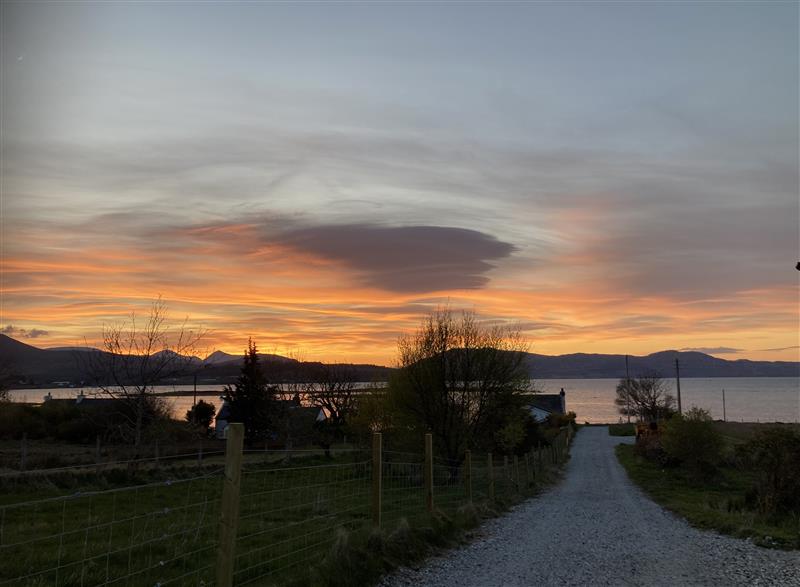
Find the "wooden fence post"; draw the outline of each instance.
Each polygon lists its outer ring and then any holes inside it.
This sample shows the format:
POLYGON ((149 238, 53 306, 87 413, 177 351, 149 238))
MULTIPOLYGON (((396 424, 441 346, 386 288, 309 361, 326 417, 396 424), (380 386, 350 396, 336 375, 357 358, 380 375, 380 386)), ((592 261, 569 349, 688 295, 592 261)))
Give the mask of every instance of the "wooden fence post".
POLYGON ((159 442, 157 439, 155 442, 155 463, 158 464, 159 462, 160 457, 159 450, 159 442))
POLYGON ((101 459, 101 441, 99 433, 96 437, 95 456, 95 460, 96 464, 99 464, 101 459))
POLYGON ((424 474, 425 478, 426 506, 428 512, 433 512, 434 506, 433 481, 433 458, 432 437, 432 433, 425 433, 425 465, 424 474))
POLYGON ((232 587, 235 561, 235 548, 238 526, 241 477, 241 469, 243 450, 244 426, 240 423, 230 423, 227 428, 227 434, 223 491, 219 527, 219 543, 217 551, 216 572, 216 585, 220 587, 232 587))
POLYGON ((529 460, 530 454, 530 452, 526 452, 524 458, 525 462, 526 480, 526 485, 529 486, 531 485, 531 473, 529 460))
POLYGON ((505 481, 508 481, 509 477, 508 466, 508 456, 504 454, 503 459, 503 476, 505 481))
POLYGON ((375 528, 381 528, 382 500, 382 433, 373 433, 372 450, 372 521, 375 528))
POLYGON ((25 472, 27 464, 27 432, 23 432, 21 441, 20 462, 20 470, 25 472))
POLYGON ((472 504, 472 474, 471 451, 467 450, 465 454, 465 485, 467 501, 472 504))
POLYGON ((495 486, 494 482, 493 461, 493 456, 490 451, 487 456, 487 472, 489 484, 488 491, 490 501, 494 501, 495 497, 495 486))

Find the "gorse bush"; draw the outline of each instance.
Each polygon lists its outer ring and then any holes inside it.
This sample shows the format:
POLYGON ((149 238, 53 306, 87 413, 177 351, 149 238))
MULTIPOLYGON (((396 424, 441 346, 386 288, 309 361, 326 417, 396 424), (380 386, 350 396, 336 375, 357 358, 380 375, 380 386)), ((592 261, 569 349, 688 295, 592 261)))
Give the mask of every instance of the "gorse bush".
POLYGON ((720 461, 724 444, 722 436, 717 432, 707 411, 699 408, 692 408, 683 414, 673 416, 667 423, 662 426, 661 439, 661 445, 668 459, 686 468, 691 474, 701 477, 710 476, 716 469, 720 461))
POLYGON ((749 498, 760 511, 767 513, 800 513, 800 431, 787 427, 776 426, 767 428, 757 433, 755 437, 739 449, 744 461, 756 473, 757 479, 749 498))

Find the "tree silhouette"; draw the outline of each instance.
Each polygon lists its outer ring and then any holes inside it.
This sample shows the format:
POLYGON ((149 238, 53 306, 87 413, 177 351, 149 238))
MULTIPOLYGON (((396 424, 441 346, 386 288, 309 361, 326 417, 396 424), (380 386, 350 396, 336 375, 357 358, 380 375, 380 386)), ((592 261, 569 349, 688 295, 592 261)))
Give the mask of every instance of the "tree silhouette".
POLYGON ((645 422, 656 421, 667 418, 674 412, 675 398, 669 394, 669 388, 665 381, 657 374, 652 373, 637 378, 621 379, 617 385, 615 402, 621 414, 634 416, 645 422))
POLYGON ((195 362, 199 342, 207 335, 205 330, 189 330, 186 319, 176 327, 171 327, 165 302, 159 297, 151 306, 149 314, 143 322, 133 312, 129 319, 115 324, 104 324, 102 335, 102 348, 100 352, 93 350, 77 354, 83 370, 90 382, 104 394, 116 400, 119 406, 118 412, 126 421, 124 433, 126 437, 132 436, 134 445, 140 448, 145 427, 159 417, 168 417, 169 411, 162 399, 155 395, 157 386, 165 381, 187 375, 195 362))
POLYGON ((261 367, 256 345, 250 338, 247 349, 244 354, 244 361, 241 368, 241 372, 233 386, 226 386, 224 390, 224 399, 228 402, 230 409, 230 422, 239 422, 245 425, 245 439, 249 442, 267 439, 271 431, 275 430, 277 411, 276 388, 269 385, 261 367))
POLYGON ((466 311, 455 317, 450 310, 444 309, 431 314, 416 333, 399 339, 399 368, 387 389, 389 402, 403 421, 403 428, 420 432, 430 431, 439 449, 449 459, 460 462, 466 448, 492 450, 496 445, 495 433, 521 417, 526 392, 530 384, 526 361, 527 345, 518 331, 498 326, 485 326, 479 323, 474 313, 466 311))

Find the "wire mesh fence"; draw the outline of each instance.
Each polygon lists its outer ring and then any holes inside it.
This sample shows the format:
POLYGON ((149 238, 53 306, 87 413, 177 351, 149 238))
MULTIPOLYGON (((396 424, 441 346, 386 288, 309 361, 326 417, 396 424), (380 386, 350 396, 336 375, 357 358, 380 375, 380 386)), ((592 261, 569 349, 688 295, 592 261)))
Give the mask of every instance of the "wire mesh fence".
POLYGON ((433 454, 429 440, 423 453, 376 450, 310 451, 266 451, 231 449, 223 461, 208 463, 202 468, 183 468, 180 475, 131 486, 109 488, 29 501, 19 492, 0 496, 0 587, 17 586, 262 585, 301 581, 331 550, 339 533, 377 525, 389 532, 403 520, 411 526, 429 525, 432 514, 454 517, 465 504, 517 500, 538 484, 551 467, 564 459, 571 435, 567 429, 546 445, 521 455, 464 454, 455 459, 433 454), (224 524, 233 524, 231 533, 222 532, 224 524))
POLYGON ((369 495, 372 463, 367 459, 341 463, 277 468, 248 467, 243 471, 239 526, 236 542, 236 561, 234 577, 236 585, 244 585, 268 578, 275 581, 291 573, 295 567, 320 560, 335 539, 337 528, 353 529, 363 525, 370 517, 369 495))
POLYGON ((152 483, 139 486, 82 493, 31 502, 23 502, 0 506, 0 585, 120 585, 167 584, 178 581, 199 584, 213 563, 221 474, 218 470, 200 476, 152 483))

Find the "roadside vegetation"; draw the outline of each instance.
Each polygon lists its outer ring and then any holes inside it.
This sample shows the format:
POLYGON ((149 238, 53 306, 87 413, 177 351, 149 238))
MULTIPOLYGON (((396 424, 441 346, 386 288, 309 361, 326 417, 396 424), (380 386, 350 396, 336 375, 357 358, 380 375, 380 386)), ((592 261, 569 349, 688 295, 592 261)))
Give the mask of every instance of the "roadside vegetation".
POLYGON ((614 436, 635 436, 635 423, 619 423, 617 424, 612 424, 608 426, 609 435, 614 436))
POLYGON ((704 410, 693 408, 683 413, 658 422, 657 428, 641 431, 635 445, 620 444, 616 450, 619 459, 632 479, 659 503, 699 527, 712 529, 738 537, 746 537, 763 546, 794 549, 800 549, 800 425, 762 425, 714 422, 704 410))

